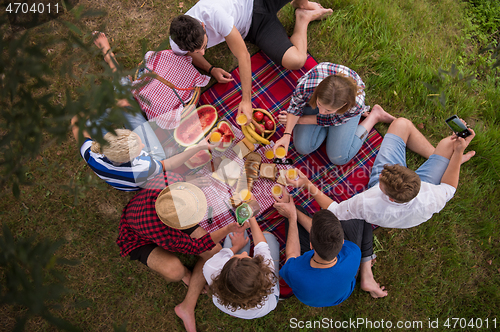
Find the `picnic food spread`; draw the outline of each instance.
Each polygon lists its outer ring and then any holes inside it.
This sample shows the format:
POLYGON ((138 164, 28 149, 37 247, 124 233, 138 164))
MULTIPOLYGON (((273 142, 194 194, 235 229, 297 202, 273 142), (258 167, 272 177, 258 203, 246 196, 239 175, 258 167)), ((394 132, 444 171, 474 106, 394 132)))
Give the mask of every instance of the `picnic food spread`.
MULTIPOLYGON (((208 170, 211 178, 216 181, 205 194, 209 196, 215 195, 225 203, 229 204, 233 218, 238 219, 237 215, 234 210, 253 199, 252 193, 256 182, 259 183, 258 192, 265 191, 267 195, 259 195, 259 204, 263 203, 266 208, 272 199, 270 183, 257 180, 262 179, 275 183, 278 170, 275 163, 270 162, 262 163, 262 158, 273 159, 272 148, 266 148, 258 153, 254 152, 258 146, 255 142, 265 145, 262 141, 270 139, 276 126, 271 114, 263 109, 255 109, 252 123, 242 128, 240 133, 233 125, 225 119, 221 119, 216 125, 211 123, 212 106, 207 105, 199 108, 187 115, 184 121, 188 122, 177 132, 176 139, 195 136, 190 133, 180 133, 182 129, 191 131, 198 135, 202 130, 210 143, 215 146, 211 151, 207 150, 200 151, 184 163, 190 169, 200 169, 210 161, 213 167, 203 168, 202 175, 208 170), (273 123, 271 133, 266 129, 265 120, 273 123), (224 197, 223 191, 224 185, 230 196, 224 197), (203 117, 198 122, 190 117, 203 117), (234 159, 233 151, 241 160, 234 159), (259 135, 260 143, 253 135, 259 135), (233 148, 228 151, 229 147, 233 148)), ((217 225, 221 220, 216 217, 225 211, 217 207, 217 203, 213 200, 214 208, 210 225, 217 225)), ((195 140, 199 141, 201 137, 192 139, 187 149, 193 148, 195 140)))

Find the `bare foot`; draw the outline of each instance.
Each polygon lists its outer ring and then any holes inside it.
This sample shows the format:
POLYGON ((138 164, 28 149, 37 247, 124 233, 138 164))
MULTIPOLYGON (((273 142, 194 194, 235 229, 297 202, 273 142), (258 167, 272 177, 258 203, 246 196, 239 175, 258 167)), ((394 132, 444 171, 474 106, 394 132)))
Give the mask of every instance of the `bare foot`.
POLYGON ((374 298, 379 298, 384 297, 388 295, 388 293, 385 289, 385 285, 381 287, 379 283, 377 283, 373 278, 370 280, 361 280, 361 289, 370 293, 370 295, 374 298))
POLYGON ((177 305, 174 310, 177 316, 183 321, 186 331, 190 332, 194 332, 196 331, 196 327, 195 316, 194 311, 187 311, 182 307, 182 303, 178 305, 177 305))
POLYGON ((93 34, 94 36, 97 35, 99 36, 94 40, 94 43, 98 48, 102 50, 103 54, 106 55, 110 49, 110 47, 109 42, 105 34, 101 32, 95 31, 93 34))
POLYGON ((297 20, 304 20, 308 22, 310 22, 316 20, 321 20, 326 17, 332 14, 334 10, 330 9, 326 9, 320 6, 321 7, 313 10, 301 9, 297 9, 296 12, 296 16, 297 20))
POLYGON ((461 164, 465 163, 466 162, 472 158, 476 153, 475 151, 470 151, 468 152, 462 156, 462 159, 461 164))
POLYGON ((201 294, 208 294, 209 288, 208 284, 205 284, 204 288, 202 289, 201 294))
POLYGON ((293 0, 291 3, 292 7, 296 9, 315 10, 324 8, 318 3, 309 1, 303 5, 299 5, 298 2, 300 1, 293 0))
POLYGON ((376 104, 371 110, 369 115, 374 116, 378 123, 379 122, 390 123, 396 119, 396 118, 385 111, 380 105, 376 104))

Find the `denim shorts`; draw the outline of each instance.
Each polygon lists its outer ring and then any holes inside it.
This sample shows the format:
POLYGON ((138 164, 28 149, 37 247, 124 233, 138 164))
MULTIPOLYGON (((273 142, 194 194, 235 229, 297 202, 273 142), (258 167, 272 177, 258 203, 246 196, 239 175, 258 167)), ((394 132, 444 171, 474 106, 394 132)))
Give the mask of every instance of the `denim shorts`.
MULTIPOLYGON (((379 177, 384 165, 394 165, 398 164, 406 167, 406 145, 402 138, 396 135, 389 133, 387 133, 384 138, 381 146, 373 166, 368 187, 370 188, 377 184, 379 177)), ((449 159, 442 156, 433 154, 415 171, 420 178, 422 182, 425 182, 437 185, 441 183, 441 179, 449 164, 449 159)))

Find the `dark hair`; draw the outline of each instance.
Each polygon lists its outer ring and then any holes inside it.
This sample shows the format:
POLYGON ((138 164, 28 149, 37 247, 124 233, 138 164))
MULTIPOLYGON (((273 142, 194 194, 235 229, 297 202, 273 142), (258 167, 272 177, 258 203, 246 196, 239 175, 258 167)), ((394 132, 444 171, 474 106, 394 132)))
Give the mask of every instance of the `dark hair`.
POLYGON ((170 36, 180 49, 185 51, 192 52, 202 47, 204 41, 205 31, 202 26, 200 22, 196 19, 190 16, 186 15, 179 15, 172 20, 170 27, 170 36))
POLYGON ((309 105, 313 108, 316 108, 318 99, 327 106, 329 106, 337 110, 336 114, 344 114, 356 105, 356 97, 361 91, 361 89, 353 78, 340 74, 335 75, 331 75, 323 79, 316 87, 309 101, 309 105))
POLYGON ((220 274, 213 278, 213 282, 210 288, 210 292, 218 298, 218 302, 229 309, 233 312, 240 308, 244 310, 262 306, 267 298, 272 292, 272 288, 276 282, 276 277, 274 273, 262 256, 258 255, 252 258, 244 258, 232 257, 223 267, 220 274))
POLYGON ((380 175, 379 180, 384 186, 385 193, 391 198, 400 203, 408 202, 417 196, 420 190, 421 185, 421 181, 418 175, 413 171, 401 165, 385 165, 380 175))
POLYGON ((320 210, 313 215, 312 222, 312 226, 310 232, 310 241, 313 248, 318 255, 323 259, 327 261, 333 260, 338 254, 343 246, 344 236, 342 225, 336 216, 330 210, 320 210))

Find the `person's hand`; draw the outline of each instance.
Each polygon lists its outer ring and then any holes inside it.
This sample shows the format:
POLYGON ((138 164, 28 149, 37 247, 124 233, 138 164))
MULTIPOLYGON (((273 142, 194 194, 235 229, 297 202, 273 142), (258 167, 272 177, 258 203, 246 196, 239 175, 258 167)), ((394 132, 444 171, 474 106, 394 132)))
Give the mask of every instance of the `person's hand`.
POLYGON ((229 236, 232 242, 232 248, 235 253, 241 250, 248 243, 249 239, 248 237, 245 237, 246 232, 242 231, 240 232, 230 233, 229 236))
POLYGON ((237 115, 237 117, 241 114, 243 113, 247 118, 247 123, 244 125, 248 125, 251 121, 253 117, 253 108, 251 102, 241 102, 239 105, 237 115))
POLYGON ((223 69, 218 67, 214 67, 211 72, 211 75, 220 83, 228 83, 234 80, 231 75, 231 74, 227 72, 223 69))
POLYGON ((279 113, 278 117, 278 121, 282 124, 286 126, 287 120, 287 118, 288 112, 284 110, 281 110, 279 113))
POLYGON ((239 225, 239 223, 235 222, 232 223, 227 226, 229 233, 235 233, 242 232, 246 229, 250 227, 249 221, 248 220, 244 222, 243 225, 239 225))
POLYGON ((276 141, 274 146, 273 149, 274 154, 276 155, 276 149, 280 146, 281 146, 286 150, 284 151, 288 151, 289 146, 290 142, 290 135, 283 135, 280 139, 276 141))
POLYGON ((288 219, 289 219, 293 216, 296 215, 296 210, 293 198, 288 192, 285 187, 284 189, 283 187, 283 193, 282 198, 276 197, 273 193, 273 195, 277 202, 273 205, 279 214, 288 219))
POLYGON ((287 184, 295 188, 307 188, 308 184, 309 186, 310 181, 307 177, 307 176, 302 173, 298 168, 297 170, 299 177, 300 178, 296 180, 292 180, 287 177, 286 178, 287 184))
POLYGON ((282 196, 281 200, 272 190, 271 193, 272 195, 277 202, 280 202, 287 203, 289 199, 289 194, 286 187, 285 187, 280 184, 277 184, 275 185, 281 187, 282 193, 281 197, 282 196), (286 197, 285 195, 286 192, 286 197))
POLYGON ((468 146, 469 144, 475 136, 475 132, 472 129, 468 128, 471 133, 471 135, 470 135, 464 139, 455 135, 451 139, 455 141, 454 144, 454 151, 458 153, 463 153, 468 146))
POLYGON ((216 144, 211 144, 209 140, 210 135, 208 135, 205 137, 196 144, 196 148, 200 151, 201 150, 213 150, 217 145, 218 147, 218 143, 216 144))

